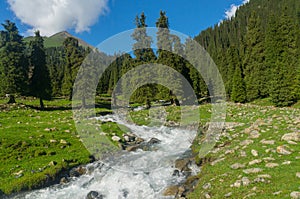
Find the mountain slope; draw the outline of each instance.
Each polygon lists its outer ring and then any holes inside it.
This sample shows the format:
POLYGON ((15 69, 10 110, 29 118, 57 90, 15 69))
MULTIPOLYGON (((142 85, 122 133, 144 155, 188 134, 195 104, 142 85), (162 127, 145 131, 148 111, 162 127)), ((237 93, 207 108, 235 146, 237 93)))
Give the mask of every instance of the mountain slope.
MULTIPOLYGON (((62 32, 57 33, 49 37, 42 37, 44 38, 44 42, 45 48, 55 47, 59 47, 63 45, 64 40, 69 37, 71 37, 75 38, 79 41, 79 45, 85 47, 85 48, 88 47, 93 48, 93 46, 82 40, 72 35, 66 31, 62 31, 62 32)), ((30 41, 34 38, 32 37, 28 37, 23 39, 25 40, 23 41, 28 42, 30 41)))
POLYGON ((288 106, 300 99, 300 23, 300 0, 250 0, 250 2, 240 7, 236 12, 236 16, 204 31, 203 31, 194 39, 206 49, 213 59, 218 67, 223 78, 228 97, 232 100, 238 102, 252 101, 261 98, 270 97, 276 106, 288 106), (245 90, 241 89, 239 94, 235 92, 238 85, 235 85, 237 76, 242 76, 245 86, 245 90), (240 96, 241 101, 233 99, 232 96, 240 96))

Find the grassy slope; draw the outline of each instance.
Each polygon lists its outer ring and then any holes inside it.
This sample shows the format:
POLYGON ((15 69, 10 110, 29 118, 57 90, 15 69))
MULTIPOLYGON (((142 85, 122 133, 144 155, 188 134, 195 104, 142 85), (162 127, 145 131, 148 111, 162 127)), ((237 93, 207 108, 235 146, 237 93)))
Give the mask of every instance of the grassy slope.
MULTIPOLYGON (((296 177, 296 173, 300 171, 300 144, 292 145, 280 139, 285 133, 291 133, 300 130, 300 123, 296 123, 300 116, 299 104, 295 104, 293 108, 278 108, 272 107, 268 99, 263 100, 259 100, 251 104, 242 105, 229 103, 227 106, 227 113, 226 124, 239 124, 239 126, 227 129, 224 135, 216 145, 214 152, 209 153, 206 157, 209 161, 202 165, 202 170, 199 174, 200 181, 193 192, 189 194, 187 198, 195 199, 206 198, 206 193, 212 198, 226 198, 225 195, 228 194, 228 198, 290 198, 290 193, 294 191, 300 191, 300 187, 299 178, 296 177), (286 145, 294 152, 290 155, 281 155, 276 152, 276 147, 286 145), (236 181, 242 179, 242 177, 246 177, 250 180, 250 184, 239 188, 231 187, 236 181), (257 174, 245 174, 242 170, 250 168, 260 168, 264 170, 257 174), (264 178, 265 182, 254 182, 258 175, 268 174, 272 179, 264 178), (246 168, 234 170, 229 167, 236 163, 246 164, 246 168), (248 133, 257 130, 260 134, 259 138, 251 139, 248 133), (263 144, 259 141, 264 140, 274 140, 276 144, 272 145, 263 144), (240 143, 248 139, 253 140, 253 143, 245 147, 240 143), (261 163, 249 166, 249 162, 256 159, 261 159, 261 163), (276 163, 280 166, 273 168, 267 168, 266 163, 276 163), (222 158, 226 158, 213 166, 209 163, 222 158), (255 158, 251 153, 252 149, 257 150, 259 155, 255 158), (202 186, 210 182, 211 188, 205 190, 202 186), (268 162, 262 158, 273 157, 276 160, 268 162), (245 151, 246 157, 240 157, 241 151, 245 151), (290 161, 289 166, 282 163, 290 161), (274 195, 277 191, 280 195, 274 195)), ((149 112, 146 110, 136 112, 132 112, 133 121, 140 125, 147 125, 149 122, 149 112)), ((180 107, 166 107, 167 116, 167 120, 179 122, 180 107)), ((200 108, 200 121, 202 125, 210 120, 210 116, 211 105, 202 105, 200 108)), ((200 149, 203 145, 194 142, 193 148, 195 152, 200 149)), ((192 117, 183 120, 184 123, 191 123, 196 119, 192 117)), ((196 110, 186 109, 191 113, 196 110)))
MULTIPOLYGON (((49 37, 43 37, 44 39, 44 44, 45 48, 55 47, 59 47, 63 45, 64 40, 68 37, 73 36, 66 32, 62 32, 55 34, 49 37)), ((79 45, 86 47, 91 47, 91 48, 93 47, 82 40, 78 38, 77 38, 79 42, 79 45)), ((24 38, 24 41, 29 43, 30 41, 34 39, 34 37, 26 37, 28 38, 24 38)))
MULTIPOLYGON (((18 104, 11 106, 5 105, 6 100, 0 100, 0 184, 0 190, 7 194, 25 189, 30 189, 42 184, 48 177, 53 177, 62 170, 71 168, 78 165, 90 162, 90 153, 81 142, 76 130, 72 115, 71 103, 66 100, 60 100, 46 101, 45 105, 55 110, 49 111, 40 111, 34 108, 38 106, 38 100, 28 100, 17 99, 18 104), (53 166, 48 165, 54 160, 57 164, 53 166), (17 177, 18 171, 23 176, 17 177), (61 143, 62 139, 68 144, 61 143), (55 144, 49 140, 56 140, 55 144)), ((119 130, 116 124, 107 123, 102 125, 104 130, 107 130, 109 134, 112 132, 118 134, 119 130)), ((103 108, 97 108, 96 111, 99 114, 110 112, 110 110, 103 108)))
POLYGON ((221 147, 226 142, 226 146, 218 148, 208 155, 211 161, 226 158, 213 166, 209 163, 205 163, 202 167, 202 171, 199 175, 200 181, 194 192, 189 195, 188 198, 205 198, 206 193, 213 198, 224 198, 227 193, 229 198, 290 198, 290 193, 294 191, 300 191, 299 178, 296 177, 296 173, 300 171, 300 148, 299 144, 293 145, 281 140, 281 138, 284 134, 299 131, 300 124, 295 121, 299 120, 300 110, 293 108, 283 108, 265 107, 253 105, 244 105, 238 106, 232 103, 228 107, 228 111, 227 122, 240 122, 242 126, 236 127, 231 129, 227 129, 226 133, 228 133, 227 137, 223 137, 219 143, 221 147), (288 146, 293 153, 290 155, 281 155, 276 152, 276 148, 283 145, 288 146), (241 179, 246 176, 250 181, 249 186, 231 187, 236 181, 241 179), (264 170, 256 174, 245 174, 242 170, 250 168, 260 168, 264 170), (271 179, 265 179, 265 182, 255 182, 259 174, 267 174, 271 176, 271 179), (246 168, 234 170, 229 167, 236 163, 246 164, 246 168), (260 134, 259 138, 249 138, 249 132, 257 130, 260 134), (264 139, 276 141, 274 145, 262 144, 260 141, 264 139), (253 140, 253 143, 247 146, 241 145, 241 142, 248 139, 253 140), (249 165, 249 162, 255 159, 263 160, 260 164, 249 165), (280 166, 273 168, 266 167, 267 163, 276 163, 280 166), (251 153, 253 149, 258 151, 258 156, 254 157, 251 153), (241 157, 241 151, 246 151, 246 157, 241 157), (211 188, 204 189, 206 183, 210 183, 211 188), (274 161, 269 161, 263 158, 273 157, 274 161), (282 164, 287 161, 291 161, 289 165, 282 164), (277 191, 280 195, 274 195, 277 191))
MULTIPOLYGON (((226 131, 231 136, 223 137, 218 144, 226 143, 227 145, 208 155, 213 161, 225 156, 226 160, 213 166, 207 163, 202 166, 202 171, 199 175, 200 181, 194 192, 190 194, 188 198, 203 198, 206 193, 210 194, 213 198, 224 198, 225 194, 232 192, 231 198, 242 198, 249 194, 256 194, 253 198, 288 198, 290 192, 298 190, 300 180, 295 177, 295 173, 300 171, 300 165, 297 159, 300 149, 298 145, 289 145, 294 152, 288 156, 284 156, 271 152, 266 153, 266 149, 276 149, 276 147, 287 143, 280 140, 282 135, 300 128, 299 124, 294 124, 295 118, 300 115, 300 110, 293 108, 283 108, 265 107, 254 105, 243 105, 229 104, 227 112, 227 122, 241 123, 243 125, 226 131), (260 174, 268 174, 272 176, 269 184, 263 183, 253 183, 254 178, 258 175, 247 175, 243 173, 243 169, 234 170, 229 167, 236 162, 245 164, 254 159, 262 159, 266 157, 271 157, 281 166, 271 169, 265 167, 266 162, 251 166, 247 165, 247 168, 258 167, 264 169, 260 174), (255 142, 243 149, 239 142, 248 139, 249 135, 245 133, 245 128, 257 128, 261 135, 258 139, 251 139, 255 142), (252 183, 246 187, 234 188, 229 186, 242 177, 248 177, 252 183), (259 141, 263 139, 274 140, 275 145, 262 145, 259 141), (252 157, 251 148, 259 152, 259 157, 252 157), (207 190, 202 188, 205 183, 211 183, 211 188, 207 190), (245 150, 247 157, 239 157, 240 150, 245 150), (235 148, 234 153, 224 155, 225 151, 235 148), (281 165, 286 160, 292 161, 290 165, 281 165), (282 191, 279 196, 274 196, 273 192, 282 191)), ((52 176, 61 169, 89 162, 89 153, 84 147, 77 136, 73 120, 69 101, 61 100, 46 102, 47 106, 55 107, 55 106, 67 108, 66 110, 48 111, 43 112, 21 105, 13 106, 9 112, 6 107, 0 111, 0 189, 6 193, 18 191, 23 188, 30 188, 45 179, 45 174, 52 176), (18 178, 13 174, 23 170, 24 177, 18 178), (69 143, 66 147, 60 148, 64 145, 59 143, 62 138, 69 143), (51 161, 57 162, 56 166, 48 166, 51 161), (50 139, 56 139, 58 143, 50 143, 50 139), (53 131, 47 131, 53 127, 53 131), (39 168, 43 169, 40 173, 39 168)), ((137 112, 131 112, 133 119, 137 124, 144 125, 149 124, 149 112, 145 110, 137 112)), ((167 120, 178 122, 180 119, 179 115, 181 111, 179 107, 166 107, 167 120)), ((210 105, 202 105, 200 109, 200 120, 203 125, 210 120, 210 105)), ((110 135, 115 134, 121 137, 118 127, 113 123, 106 123, 101 129, 110 135)), ((195 119, 192 113, 199 109, 186 107, 185 111, 191 114, 182 120, 185 124, 192 123, 195 119)), ((34 106, 38 106, 38 101, 18 100, 19 103, 34 106)), ((254 104, 269 105, 267 101, 259 101, 254 104)), ((106 109, 97 109, 98 113, 110 111, 106 109)), ((194 144, 193 148, 197 149, 202 146, 194 144)), ((0 105, 6 102, 0 99, 0 105)))

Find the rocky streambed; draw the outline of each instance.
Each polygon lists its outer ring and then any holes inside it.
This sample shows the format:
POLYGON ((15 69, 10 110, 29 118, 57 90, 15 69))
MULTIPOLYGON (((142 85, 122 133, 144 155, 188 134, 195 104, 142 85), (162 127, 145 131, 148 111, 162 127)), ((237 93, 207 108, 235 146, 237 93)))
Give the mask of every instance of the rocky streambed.
POLYGON ((65 176, 60 179, 59 184, 38 190, 17 195, 13 198, 37 199, 44 198, 79 198, 128 198, 132 199, 139 198, 167 198, 184 197, 189 190, 193 188, 197 181, 196 174, 200 171, 198 166, 195 165, 190 148, 192 141, 196 134, 196 131, 164 126, 158 127, 148 127, 125 123, 117 118, 113 115, 109 115, 97 118, 104 122, 108 121, 121 123, 130 129, 131 133, 124 133, 122 138, 117 136, 111 138, 118 143, 122 149, 119 154, 96 161, 88 165, 79 167, 73 169, 65 176))

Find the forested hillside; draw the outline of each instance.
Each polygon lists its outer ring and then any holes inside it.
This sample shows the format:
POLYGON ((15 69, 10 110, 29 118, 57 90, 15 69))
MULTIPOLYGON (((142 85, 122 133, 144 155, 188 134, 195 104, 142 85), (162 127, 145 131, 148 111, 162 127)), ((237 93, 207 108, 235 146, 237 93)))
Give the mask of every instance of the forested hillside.
MULTIPOLYGON (((228 100, 236 102, 249 102, 261 98, 269 97, 276 106, 288 106, 297 102, 300 98, 300 1, 294 0, 253 0, 239 8, 235 16, 201 32, 195 39, 200 44, 207 50, 220 70, 226 89, 228 100)), ((71 99, 73 87, 78 70, 86 56, 91 52, 91 48, 75 38, 62 32, 51 38, 44 38, 39 35, 24 40, 13 22, 5 21, 0 37, 0 75, 1 79, 0 90, 0 95, 10 94, 14 96, 15 94, 35 96, 41 98, 41 108, 43 99, 48 99, 52 97, 61 96, 71 99), (46 40, 54 45, 47 44, 46 40)), ((148 26, 144 12, 136 17, 136 29, 131 36, 135 42, 133 46, 133 53, 120 55, 108 56, 103 55, 109 60, 115 59, 101 77, 97 90, 97 94, 112 94, 114 88, 120 78, 134 67, 149 63, 154 63, 167 65, 181 73, 192 86, 198 98, 208 98, 214 94, 208 92, 208 87, 199 73, 185 60, 175 53, 192 51, 191 40, 181 41, 179 37, 170 33, 169 20, 166 13, 162 11, 155 24, 158 29, 155 39, 148 36, 145 28, 148 26), (156 38, 158 48, 164 44, 164 50, 151 50, 151 45, 156 38), (143 50, 137 49, 140 45, 147 47, 143 50)), ((162 85, 145 85, 134 92, 131 98, 132 102, 147 103, 156 100, 168 100, 175 104, 178 100, 174 93, 162 85)), ((181 80, 173 77, 165 81, 173 81, 172 84, 176 85, 177 90, 181 89, 181 80)), ((133 85, 137 82, 133 78, 130 82, 123 83, 122 88, 127 88, 129 84, 133 85)), ((13 97, 9 102, 14 102, 13 97)))
POLYGON ((236 16, 202 32, 195 38, 210 54, 220 69, 225 84, 228 97, 235 102, 245 102, 254 100, 260 98, 270 97, 276 106, 286 106, 292 104, 299 99, 300 59, 300 1, 294 0, 252 0, 237 11, 236 16))

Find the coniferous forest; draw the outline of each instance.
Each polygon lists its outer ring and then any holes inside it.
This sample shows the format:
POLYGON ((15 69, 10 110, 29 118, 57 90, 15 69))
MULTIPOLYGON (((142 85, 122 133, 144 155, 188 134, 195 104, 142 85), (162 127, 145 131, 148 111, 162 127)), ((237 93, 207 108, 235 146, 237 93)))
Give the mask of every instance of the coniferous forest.
MULTIPOLYGON (((198 43, 206 49, 220 70, 225 86, 228 100, 243 103, 263 98, 269 98, 277 106, 289 106, 297 102, 300 98, 300 2, 292 0, 267 0, 261 1, 253 0, 238 9, 236 16, 231 19, 225 20, 202 32, 194 38, 198 43)), ((14 95, 39 97, 41 109, 43 105, 43 100, 48 100, 54 97, 63 97, 71 99, 73 87, 77 73, 83 61, 92 49, 88 46, 80 45, 77 39, 72 37, 67 38, 60 46, 46 48, 40 33, 36 32, 34 37, 29 40, 21 36, 15 24, 10 21, 5 21, 0 36, 0 95, 10 94, 9 103, 15 103, 14 95)), ((97 88, 97 94, 111 94, 119 79, 131 69, 142 64, 151 63, 165 64, 179 72, 189 81, 199 99, 208 98, 213 94, 209 93, 207 86, 199 73, 184 59, 174 54, 164 50, 154 51, 151 47, 154 38, 149 37, 143 29, 148 26, 146 19, 146 13, 142 13, 135 18, 136 29, 132 35, 132 39, 136 41, 133 47, 133 54, 106 56, 109 61, 115 59, 109 67, 103 74, 97 88), (148 47, 144 50, 136 49, 142 45, 148 47)), ((148 84, 135 91, 131 98, 132 102, 147 103, 156 100, 166 100, 176 103, 176 98, 171 91, 160 85, 154 85, 148 84)), ((166 13, 161 11, 155 25, 159 28, 163 28, 164 32, 157 32, 158 46, 164 41, 164 45, 176 52, 189 48, 189 40, 184 41, 169 32, 169 20, 166 13)))

